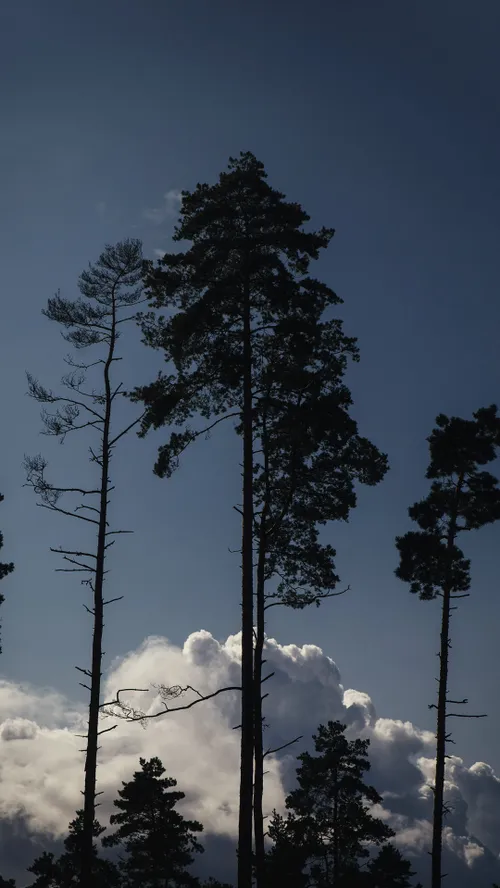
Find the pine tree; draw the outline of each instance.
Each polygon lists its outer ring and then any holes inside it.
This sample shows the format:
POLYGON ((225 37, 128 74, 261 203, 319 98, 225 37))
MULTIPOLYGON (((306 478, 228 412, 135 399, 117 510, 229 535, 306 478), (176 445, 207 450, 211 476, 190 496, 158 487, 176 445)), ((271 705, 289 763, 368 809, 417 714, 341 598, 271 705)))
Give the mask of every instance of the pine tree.
POLYGON ((387 459, 370 442, 359 436, 356 423, 348 413, 352 403, 349 390, 343 381, 348 359, 358 358, 354 341, 343 335, 340 321, 319 322, 315 317, 308 328, 303 324, 298 335, 284 344, 276 341, 264 390, 258 403, 256 423, 260 429, 260 456, 254 468, 254 538, 257 557, 256 586, 256 625, 254 663, 255 685, 255 748, 254 821, 257 888, 264 884, 264 818, 262 806, 265 752, 263 746, 262 671, 265 636, 266 609, 280 605, 300 609, 338 594, 334 548, 320 541, 319 528, 328 521, 347 520, 356 503, 355 481, 373 485, 381 480, 387 468, 387 459))
POLYGON ((103 839, 103 846, 120 846, 126 852, 120 867, 122 875, 124 888, 175 888, 183 886, 195 886, 197 882, 186 869, 192 864, 195 854, 204 851, 194 835, 204 829, 199 822, 187 820, 174 808, 184 797, 184 793, 173 789, 177 785, 174 779, 164 776, 165 770, 160 760, 155 757, 148 761, 140 759, 141 770, 134 773, 133 779, 124 785, 113 804, 119 811, 111 816, 110 823, 117 826, 117 831, 103 839))
POLYGON ((274 846, 269 855, 266 875, 269 887, 275 884, 283 865, 289 865, 288 883, 295 888, 348 888, 359 873, 359 862, 369 857, 368 844, 376 846, 385 842, 395 834, 387 825, 370 813, 370 807, 383 801, 375 788, 364 783, 364 777, 370 766, 368 759, 369 740, 347 740, 344 734, 346 727, 338 722, 329 722, 327 726, 320 725, 314 740, 316 755, 305 753, 299 756, 300 766, 297 771, 298 787, 286 798, 287 818, 274 814, 269 830, 274 846))
MULTIPOLYGON (((309 218, 300 205, 286 201, 284 195, 268 186, 264 167, 249 151, 232 160, 216 185, 198 185, 192 193, 183 192, 181 219, 173 239, 192 243, 186 251, 165 255, 155 268, 150 263, 146 281, 152 309, 169 311, 165 317, 152 310, 141 319, 145 343, 163 351, 174 372, 160 375, 153 384, 137 389, 133 397, 145 403, 147 412, 141 431, 166 425, 177 427, 159 453, 155 471, 161 476, 169 476, 178 465, 180 454, 191 442, 225 420, 236 419, 236 431, 242 438, 242 548, 242 632, 240 808, 238 852, 238 888, 250 888, 252 877, 252 825, 253 767, 257 697, 260 698, 259 669, 254 670, 254 543, 261 499, 256 499, 256 463, 262 467, 264 423, 267 401, 276 391, 277 379, 287 368, 292 374, 302 367, 299 362, 310 358, 324 311, 340 302, 330 287, 309 276, 309 265, 330 242, 334 230, 304 231, 309 218), (209 423, 203 428, 191 426, 190 421, 195 414, 209 423)), ((355 356, 355 343, 343 336, 339 321, 331 322, 330 334, 334 339, 338 361, 355 356)), ((336 379, 343 374, 330 362, 336 379)), ((286 463, 289 452, 281 454, 286 463)), ((289 388, 290 396, 299 389, 289 388)))
POLYGON ((104 607, 118 598, 104 600, 104 588, 106 555, 117 534, 126 531, 109 528, 109 497, 113 486, 110 479, 110 464, 117 442, 139 419, 114 432, 112 424, 117 399, 123 396, 122 384, 112 380, 114 364, 121 359, 116 352, 122 324, 135 318, 133 309, 141 300, 142 249, 139 240, 129 240, 105 248, 97 262, 81 274, 79 281, 80 297, 72 301, 58 294, 48 302, 45 316, 61 325, 64 337, 75 349, 100 348, 100 352, 85 363, 66 358, 71 371, 63 377, 64 393, 59 396, 42 385, 28 373, 29 394, 45 406, 42 415, 45 433, 64 440, 69 433, 83 429, 98 435, 99 446, 89 446, 91 462, 97 465, 99 478, 95 487, 89 488, 77 483, 68 487, 58 487, 48 481, 45 472, 48 462, 41 456, 26 458, 27 482, 40 497, 40 506, 61 514, 77 518, 96 531, 96 540, 90 551, 58 549, 68 566, 65 571, 87 574, 93 602, 87 609, 93 619, 91 669, 77 667, 90 681, 90 696, 85 768, 83 841, 81 888, 92 888, 92 834, 95 812, 97 754, 98 748, 104 607), (73 510, 61 507, 61 495, 82 495, 83 501, 73 510), (98 388, 86 381, 93 373, 98 375, 98 388), (55 412, 49 412, 46 406, 52 406, 55 412))
POLYGON ((367 870, 368 874, 366 882, 366 888, 411 888, 412 884, 412 878, 415 874, 411 869, 411 865, 395 847, 395 846, 389 843, 381 848, 377 855, 368 865, 367 870))
MULTIPOLYGON (((80 883, 80 878, 83 849, 84 827, 84 811, 77 811, 77 817, 70 823, 69 832, 64 842, 65 852, 57 859, 53 853, 44 852, 27 870, 37 877, 29 888, 77 888, 80 883)), ((92 888, 121 888, 121 881, 118 869, 111 861, 98 857, 96 842, 92 842, 92 888)), ((96 819, 93 824, 93 838, 99 838, 105 830, 96 819)))
MULTIPOLYGON (((4 579, 8 575, 14 570, 14 566, 13 562, 7 563, 0 562, 0 580, 4 579)), ((0 531, 0 551, 3 547, 3 535, 0 531)), ((0 596, 0 605, 4 603, 5 598, 2 593, 0 596)), ((3 502, 4 496, 0 493, 0 502, 3 502)), ((0 653, 2 652, 2 648, 0 643, 0 653)))
POLYGON ((446 720, 452 717, 474 717, 448 711, 447 704, 463 704, 468 700, 449 700, 448 695, 448 673, 450 638, 450 620, 453 602, 469 595, 470 581, 470 563, 457 543, 460 534, 477 529, 500 518, 500 491, 497 478, 480 468, 495 460, 500 440, 500 420, 495 406, 477 410, 472 420, 438 415, 435 427, 429 438, 430 462, 426 477, 432 482, 429 495, 409 508, 409 514, 419 527, 419 531, 410 531, 396 540, 400 562, 395 574, 410 585, 410 591, 424 600, 442 598, 440 665, 437 705, 431 704, 437 711, 436 756, 432 850, 432 888, 440 888, 442 877, 442 842, 443 818, 445 813, 444 794, 446 743, 450 736, 446 720))

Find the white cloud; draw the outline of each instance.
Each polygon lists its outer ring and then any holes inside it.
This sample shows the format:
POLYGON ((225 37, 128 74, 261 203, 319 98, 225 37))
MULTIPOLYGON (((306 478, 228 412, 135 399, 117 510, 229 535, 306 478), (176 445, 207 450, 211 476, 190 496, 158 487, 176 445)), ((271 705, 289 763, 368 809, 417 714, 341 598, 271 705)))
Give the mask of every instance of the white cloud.
MULTIPOLYGON (((275 674, 268 684, 266 746, 276 747, 303 733, 303 741, 267 761, 265 811, 281 807, 294 778, 297 753, 311 745, 311 737, 319 723, 339 719, 348 726, 349 735, 370 738, 370 779, 383 795, 383 804, 377 812, 396 830, 396 843, 426 875, 431 835, 432 796, 428 786, 433 776, 433 735, 407 722, 378 717, 372 699, 363 692, 343 688, 338 666, 315 645, 283 645, 269 638, 266 651, 267 669, 275 674)), ((102 738, 98 785, 103 794, 99 817, 105 823, 122 780, 129 780, 141 757, 159 756, 186 796, 184 812, 203 821, 206 833, 234 839, 237 825, 239 749, 239 693, 230 692, 188 710, 148 720, 146 729, 124 722, 102 738)), ((74 735, 83 729, 86 708, 75 706, 56 693, 2 682, 0 686, 0 818, 14 819, 21 816, 32 830, 61 837, 79 804, 83 776, 82 740, 74 735)), ((240 636, 234 634, 221 644, 206 630, 190 634, 182 649, 159 637, 149 638, 137 649, 112 664, 105 682, 105 700, 113 700, 119 688, 190 685, 204 694, 239 682, 240 636)), ((446 794, 454 809, 445 832, 445 843, 456 888, 472 885, 479 875, 498 879, 495 857, 500 853, 500 780, 488 765, 480 762, 468 768, 461 759, 453 757, 448 764, 446 794)), ((151 715, 163 706, 156 689, 145 693, 126 693, 122 699, 151 715)))
POLYGON ((168 219, 177 217, 182 199, 181 191, 175 189, 171 189, 164 194, 163 198, 163 202, 159 207, 147 208, 143 211, 143 217, 147 220, 157 225, 161 224, 168 219))

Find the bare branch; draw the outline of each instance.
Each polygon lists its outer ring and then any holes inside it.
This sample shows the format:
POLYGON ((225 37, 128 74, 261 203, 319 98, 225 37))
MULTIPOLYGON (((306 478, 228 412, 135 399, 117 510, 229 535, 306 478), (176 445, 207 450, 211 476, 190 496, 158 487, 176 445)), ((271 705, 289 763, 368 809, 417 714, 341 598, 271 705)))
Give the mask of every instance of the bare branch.
POLYGON ((467 718, 482 718, 487 717, 487 714, 467 714, 451 713, 447 713, 446 718, 452 717, 467 718))
POLYGON ((77 557, 90 557, 96 559, 97 556, 94 554, 82 551, 64 550, 61 548, 56 549, 51 547, 50 551, 56 554, 69 555, 73 555, 77 557))
POLYGON ((65 555, 63 556, 63 560, 75 565, 79 568, 93 573, 96 571, 96 567, 88 565, 82 562, 80 562, 65 555))
POLYGON ((101 736, 100 735, 111 731, 117 728, 119 726, 116 724, 114 725, 111 726, 111 727, 100 730, 97 732, 97 736, 101 736))
POLYGON ((52 511, 58 512, 64 514, 68 516, 77 518, 93 524, 98 525, 99 521, 79 515, 74 512, 70 512, 61 508, 57 506, 43 503, 35 503, 39 507, 46 508, 52 511))
POLYGON ((122 702, 120 699, 120 695, 123 693, 132 692, 136 692, 147 693, 150 689, 126 688, 121 689, 117 690, 115 699, 106 703, 100 704, 101 709, 114 705, 123 706, 122 702))
POLYGON ((171 688, 165 689, 165 692, 170 692, 175 699, 190 690, 198 695, 196 699, 187 704, 179 706, 171 707, 164 701, 164 709, 152 714, 147 714, 143 713, 130 716, 127 715, 121 716, 117 713, 108 712, 107 714, 117 717, 122 717, 128 721, 139 721, 143 722, 146 720, 154 719, 173 712, 188 710, 199 703, 212 699, 223 693, 233 691, 241 691, 241 686, 228 686, 206 695, 203 695, 198 691, 189 685, 185 687, 175 686, 171 688))
POLYGON ((284 744, 276 748, 270 749, 263 753, 263 758, 269 755, 274 754, 294 744, 303 738, 303 735, 300 735, 295 738, 287 743, 284 744))
POLYGON ((114 446, 118 440, 126 434, 133 428, 141 422, 144 416, 146 411, 139 417, 132 422, 118 434, 114 438, 109 441, 109 447, 114 446))

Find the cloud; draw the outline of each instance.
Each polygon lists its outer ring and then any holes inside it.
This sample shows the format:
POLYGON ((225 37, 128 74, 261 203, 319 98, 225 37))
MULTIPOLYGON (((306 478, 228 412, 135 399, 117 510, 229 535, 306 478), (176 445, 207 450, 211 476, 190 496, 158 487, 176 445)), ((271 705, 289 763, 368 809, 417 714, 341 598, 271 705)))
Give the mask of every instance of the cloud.
MULTIPOLYGON (((302 733, 303 740, 267 760, 265 810, 282 809, 285 796, 294 783, 297 753, 312 746, 311 736, 321 722, 338 719, 347 725, 348 735, 370 739, 370 780, 384 797, 377 813, 396 830, 396 843, 410 858, 421 879, 427 880, 432 815, 433 735, 410 723, 378 716, 372 699, 363 692, 343 687, 337 664, 316 645, 283 645, 269 638, 266 651, 267 669, 275 674, 268 686, 265 746, 278 747, 302 733)), ((99 818, 106 824, 117 789, 137 769, 139 757, 159 756, 186 796, 183 806, 185 814, 204 822, 207 848, 203 866, 217 876, 218 851, 210 855, 210 848, 230 847, 236 836, 239 772, 239 694, 231 691, 187 710, 147 720, 145 727, 120 721, 117 728, 102 737, 98 789, 103 792, 99 818)), ((82 740, 74 736, 85 728, 85 707, 76 706, 57 693, 0 681, 0 818, 11 823, 21 820, 33 834, 61 838, 80 801, 83 772, 82 740)), ((221 643, 204 630, 192 633, 181 648, 160 637, 149 637, 139 648, 113 663, 105 680, 105 700, 113 701, 119 688, 152 688, 147 693, 123 693, 123 701, 152 715, 164 707, 157 686, 191 686, 205 695, 227 685, 239 685, 240 636, 234 634, 221 643)), ((456 888, 476 887, 482 878, 491 882, 500 877, 500 780, 486 763, 477 763, 469 767, 458 757, 450 758, 447 770, 446 798, 454 805, 444 834, 445 866, 456 888)), ((169 702, 173 706, 196 697, 191 691, 187 696, 169 702)))
POLYGON ((158 226, 168 219, 177 218, 182 199, 182 192, 176 189, 171 189, 164 194, 163 198, 163 202, 159 207, 151 208, 146 208, 143 212, 143 217, 158 226))
POLYGON ((102 218, 106 214, 107 206, 107 205, 105 201, 99 201, 96 205, 95 209, 96 209, 97 214, 102 218))

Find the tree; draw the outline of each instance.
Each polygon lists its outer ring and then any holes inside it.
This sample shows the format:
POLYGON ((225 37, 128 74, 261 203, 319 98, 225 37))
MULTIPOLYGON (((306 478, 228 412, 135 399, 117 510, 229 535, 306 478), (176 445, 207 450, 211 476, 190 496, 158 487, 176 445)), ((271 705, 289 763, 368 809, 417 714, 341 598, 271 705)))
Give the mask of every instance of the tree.
MULTIPOLYGON (((8 575, 14 570, 14 566, 13 562, 7 563, 0 562, 0 580, 5 578, 8 575)), ((4 548, 3 547, 3 535, 0 531, 0 549, 4 548)), ((0 605, 4 603, 5 598, 2 593, 0 596, 0 605)), ((0 493, 0 502, 3 502, 4 496, 0 493)), ((2 652, 2 648, 0 643, 0 653, 2 652)))
MULTIPOLYGON (((216 185, 199 184, 192 193, 184 192, 180 219, 173 240, 191 242, 187 251, 164 255, 155 268, 150 262, 145 280, 152 309, 169 311, 165 317, 152 311, 141 318, 145 343, 163 351, 174 372, 159 375, 154 383, 137 389, 132 397, 145 403, 146 413, 141 432, 167 425, 177 428, 159 451, 155 472, 167 478, 178 465, 180 455, 188 445, 223 421, 236 419, 236 431, 242 440, 242 534, 241 558, 242 570, 241 769, 238 856, 238 888, 250 888, 252 876, 253 767, 257 697, 261 694, 258 676, 254 670, 254 543, 261 499, 256 501, 256 463, 263 465, 263 425, 277 376, 287 368, 292 372, 301 368, 300 360, 309 359, 323 313, 339 301, 331 289, 308 274, 310 264, 329 243, 334 230, 304 231, 309 218, 300 205, 286 201, 284 195, 268 186, 264 167, 249 151, 232 160, 216 185), (189 421, 196 415, 207 421, 204 427, 193 427, 189 421)), ((339 322, 331 322, 331 335, 336 334, 337 357, 355 353, 354 342, 343 337, 339 322)))
POLYGON ((370 857, 367 845, 378 846, 395 834, 389 827, 370 813, 370 807, 381 803, 382 799, 376 790, 364 782, 364 777, 370 766, 367 754, 369 740, 347 740, 344 734, 346 727, 338 722, 328 722, 327 726, 320 725, 314 740, 316 755, 305 753, 299 756, 300 766, 297 771, 298 787, 286 798, 287 818, 274 815, 268 832, 274 846, 269 855, 267 874, 269 888, 276 883, 275 879, 287 861, 290 869, 288 884, 296 888, 348 888, 359 873, 359 861, 370 857))
POLYGON ((411 888, 412 883, 411 879, 415 874, 411 869, 411 865, 395 847, 390 843, 383 846, 378 853, 377 857, 370 861, 367 868, 368 875, 366 880, 367 888, 411 888))
POLYGON ((107 552, 114 541, 114 535, 127 531, 110 529, 108 517, 110 492, 113 488, 110 479, 110 462, 117 443, 139 420, 135 420, 116 432, 111 427, 117 399, 124 394, 122 384, 112 380, 113 364, 121 359, 116 352, 121 325, 136 316, 129 311, 141 301, 142 250, 139 240, 128 240, 105 248, 98 261, 79 277, 80 297, 73 302, 58 294, 48 302, 44 315, 62 326, 64 338, 78 350, 101 346, 101 356, 83 363, 67 358, 71 370, 62 380, 67 392, 62 395, 54 394, 28 373, 29 392, 36 401, 55 408, 51 414, 45 405, 42 415, 46 434, 57 436, 63 441, 68 434, 85 428, 98 436, 99 445, 89 447, 91 461, 98 466, 99 480, 94 488, 76 484, 69 487, 58 487, 48 481, 45 474, 47 463, 42 456, 26 457, 27 482, 40 497, 39 505, 57 513, 77 518, 96 531, 95 545, 89 544, 90 551, 67 549, 51 550, 60 552, 68 566, 66 572, 81 572, 88 575, 87 583, 93 596, 92 606, 87 609, 93 618, 91 669, 77 667, 90 681, 90 697, 85 769, 81 888, 92 888, 92 834, 95 812, 97 754, 99 729, 103 620, 105 606, 118 598, 104 600, 105 565, 107 552), (63 494, 80 494, 84 500, 72 511, 59 505, 63 494), (91 367, 99 378, 98 389, 85 382, 91 367), (94 496, 96 505, 87 505, 94 496))
POLYGON ((387 471, 387 459, 366 439, 359 436, 356 423, 348 413, 353 400, 343 381, 348 359, 358 358, 354 341, 343 335, 341 321, 320 322, 314 317, 309 326, 301 325, 300 336, 273 343, 273 354, 268 357, 269 374, 264 377, 265 390, 258 403, 256 424, 260 427, 260 454, 254 465, 254 541, 257 558, 256 585, 256 625, 254 663, 255 687, 255 746, 254 821, 257 888, 264 884, 263 868, 265 864, 263 798, 264 759, 272 750, 263 751, 262 681, 262 671, 265 636, 265 616, 268 608, 283 605, 299 609, 342 593, 336 592, 335 549, 320 541, 319 528, 328 521, 347 520, 351 509, 356 505, 355 481, 375 485, 387 471))
POLYGON ((16 888, 16 884, 14 879, 9 879, 7 880, 0 876, 0 888, 16 888))
POLYGON ((442 599, 440 650, 440 667, 437 704, 431 704, 437 711, 436 754, 432 850, 432 888, 439 888, 442 877, 442 841, 443 819, 445 813, 444 794, 446 743, 451 736, 447 731, 447 719, 454 717, 482 717, 447 711, 448 704, 466 704, 467 700, 448 699, 448 672, 450 641, 450 619, 453 602, 469 595, 470 581, 470 562, 456 542, 461 533, 478 529, 500 518, 500 491, 497 478, 480 468, 495 459, 500 438, 500 420, 495 406, 477 410, 472 420, 438 415, 436 426, 428 439, 430 451, 430 462, 426 476, 432 483, 428 496, 410 507, 409 516, 421 528, 396 539, 400 560, 396 575, 410 586, 410 591, 423 600, 442 599))
POLYGON ((148 761, 140 759, 141 770, 134 773, 133 779, 123 785, 114 804, 119 813, 111 815, 110 824, 118 826, 117 831, 103 839, 103 846, 122 846, 127 855, 120 865, 124 888, 179 888, 183 886, 194 886, 199 883, 186 871, 194 859, 194 854, 204 851, 194 835, 204 829, 199 822, 187 820, 174 808, 184 797, 184 793, 172 789, 177 785, 175 780, 164 776, 165 770, 160 760, 155 757, 148 761))
MULTIPOLYGON (((80 884, 81 860, 84 850, 83 842, 84 834, 84 811, 79 810, 75 819, 70 824, 69 833, 64 842, 65 851, 57 860, 53 853, 44 852, 27 870, 37 877, 29 888, 75 888, 80 884)), ((92 842, 92 888, 121 888, 121 882, 118 868, 110 861, 98 857, 96 842, 92 842)), ((96 819, 93 824, 93 838, 98 838, 105 830, 96 819)))

